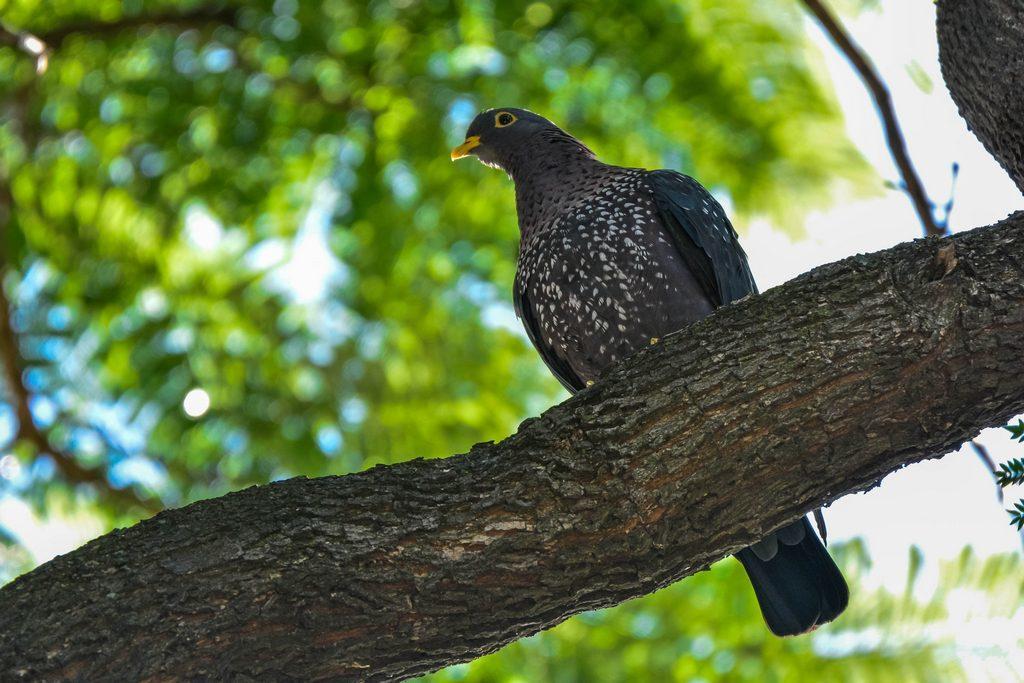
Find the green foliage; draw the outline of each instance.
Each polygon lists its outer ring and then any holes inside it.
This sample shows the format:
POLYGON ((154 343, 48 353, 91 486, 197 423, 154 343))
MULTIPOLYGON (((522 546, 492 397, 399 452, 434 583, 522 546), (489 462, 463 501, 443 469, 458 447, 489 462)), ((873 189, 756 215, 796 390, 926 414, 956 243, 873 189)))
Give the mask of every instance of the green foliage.
POLYGON ((1004 428, 1010 432, 1012 438, 1019 442, 1024 442, 1024 419, 1018 418, 1018 425, 1008 425, 1004 428))
MULTIPOLYGON (((1024 458, 1014 458, 1001 464, 996 474, 996 478, 999 485, 1004 488, 1011 486, 1024 484, 1024 458)), ((1007 511, 1010 516, 1010 523, 1020 530, 1024 529, 1024 498, 1015 504, 1007 511)), ((1018 442, 1024 442, 1024 420, 1018 419, 1018 424, 1005 426, 1012 438, 1018 442)))
POLYGON ((1012 509, 1007 511, 1009 512, 1011 521, 1011 525, 1015 525, 1018 531, 1024 529, 1024 500, 1020 500, 1014 505, 1012 509))
POLYGON ((0 586, 32 567, 30 556, 4 528, 0 525, 0 586))
POLYGON ((924 93, 931 94, 934 89, 934 83, 931 78, 917 60, 909 62, 906 67, 907 74, 918 88, 924 93))
POLYGON ((731 559, 657 593, 613 609, 582 614, 550 630, 515 643, 490 656, 422 678, 432 682, 681 681, 712 680, 771 682, 814 680, 837 681, 968 681, 964 662, 972 657, 983 656, 994 681, 1013 678, 1013 662, 1003 653, 991 652, 979 645, 978 651, 955 643, 956 627, 966 596, 970 596, 969 609, 977 624, 998 623, 1022 612, 1024 593, 1019 578, 1024 567, 1019 555, 1003 555, 982 559, 967 550, 957 559, 943 564, 929 598, 919 598, 920 564, 912 560, 904 593, 865 589, 871 562, 862 544, 854 543, 832 549, 855 589, 849 610, 837 621, 822 628, 809 637, 782 639, 770 637, 761 625, 757 605, 740 564, 731 559))
POLYGON ((1013 485, 1024 484, 1024 459, 1016 458, 1001 464, 1000 468, 996 475, 998 483, 1004 488, 1013 485))
MULTIPOLYGON (((542 111, 583 137, 611 161, 688 170, 731 199, 739 216, 766 212, 798 226, 796 212, 827 201, 833 179, 862 177, 864 167, 844 137, 834 101, 808 53, 798 8, 785 0, 610 2, 592 5, 566 3, 407 1, 218 4, 8 0, 2 4, 4 22, 53 43, 46 73, 13 46, 0 47, 0 175, 11 188, 8 286, 39 420, 55 443, 89 466, 106 468, 115 482, 175 504, 280 477, 350 472, 381 462, 464 451, 476 441, 500 438, 561 395, 519 332, 508 300, 517 242, 512 192, 506 178, 480 166, 452 166, 447 153, 478 108, 508 102, 542 111), (212 408, 198 420, 182 411, 182 398, 195 387, 208 393, 212 408)), ((59 473, 28 454, 26 496, 61 487, 59 473)))
POLYGON ((857 15, 866 11, 876 11, 880 9, 881 5, 881 0, 830 0, 827 5, 837 12, 842 14, 857 15))

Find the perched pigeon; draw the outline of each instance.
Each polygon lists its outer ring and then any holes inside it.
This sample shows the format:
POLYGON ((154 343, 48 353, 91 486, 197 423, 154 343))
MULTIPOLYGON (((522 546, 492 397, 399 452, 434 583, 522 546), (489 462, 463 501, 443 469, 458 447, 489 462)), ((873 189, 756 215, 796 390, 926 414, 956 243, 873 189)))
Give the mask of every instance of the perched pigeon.
MULTIPOLYGON (((694 179, 673 171, 626 168, 604 164, 581 142, 537 114, 517 108, 499 108, 480 113, 469 126, 465 141, 450 153, 453 160, 474 154, 482 163, 505 170, 514 182, 521 239, 514 288, 514 308, 547 366, 570 392, 577 392, 595 380, 604 369, 641 348, 757 290, 736 233, 718 202, 694 179)), ((800 634, 836 618, 848 604, 848 589, 844 579, 806 518, 781 529, 736 555, 749 575, 767 625, 777 635, 800 634)))

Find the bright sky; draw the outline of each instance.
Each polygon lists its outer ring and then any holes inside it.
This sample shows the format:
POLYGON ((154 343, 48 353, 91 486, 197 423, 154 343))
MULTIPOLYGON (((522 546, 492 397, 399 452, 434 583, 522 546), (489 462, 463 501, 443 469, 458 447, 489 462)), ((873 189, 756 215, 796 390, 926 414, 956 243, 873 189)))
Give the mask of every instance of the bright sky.
MULTIPOLYGON (((936 54, 934 4, 925 0, 885 2, 885 12, 870 12, 846 24, 877 65, 891 89, 913 159, 933 200, 942 203, 949 197, 952 163, 961 164, 952 223, 954 231, 989 224, 1024 206, 1024 198, 966 128, 944 86, 936 54), (908 66, 916 64, 934 83, 929 94, 912 81, 908 66)), ((905 584, 909 546, 916 543, 929 561, 922 575, 923 589, 934 577, 935 559, 952 557, 969 543, 982 554, 1020 550, 1021 543, 996 499, 994 483, 973 452, 967 449, 939 460, 918 464, 886 478, 882 486, 868 493, 844 498, 826 511, 832 540, 864 537, 876 566, 871 579, 898 590, 905 584)), ((805 235, 796 242, 764 221, 748 227, 742 239, 762 290, 778 284, 814 267, 859 252, 872 252, 921 235, 921 227, 908 199, 899 191, 886 191, 882 196, 841 206, 810 216, 805 235)), ((298 301, 314 300, 324 295, 326 280, 337 272, 339 267, 326 248, 327 210, 335 197, 319 192, 295 245, 269 245, 267 259, 283 264, 285 278, 298 301)), ((873 105, 861 81, 813 23, 809 22, 836 88, 846 119, 850 138, 884 179, 898 180, 873 105)), ((38 521, 25 504, 9 495, 0 499, 0 521, 17 534, 38 562, 71 550, 102 530, 89 519, 38 521)), ((1013 444, 1004 430, 990 430, 980 439, 998 461, 1024 453, 1024 444, 1013 444)), ((188 227, 196 240, 219 238, 219 225, 207 226, 205 216, 198 214, 188 227)), ((202 394, 191 395, 199 411, 202 394)), ((972 631, 978 633, 979 624, 972 623, 972 631)))
MULTIPOLYGON (((869 12, 846 25, 873 59, 891 90, 912 158, 933 200, 942 204, 949 196, 953 162, 961 166, 951 224, 954 231, 987 225, 1024 206, 1024 199, 996 162, 985 151, 958 114, 941 78, 935 35, 935 6, 924 0, 885 3, 885 12, 869 12), (935 85, 928 94, 914 83, 907 68, 916 62, 935 85)), ((1006 513, 996 499, 994 483, 976 455, 968 448, 942 459, 918 464, 887 477, 880 488, 836 502, 827 512, 831 538, 865 537, 876 566, 875 578, 898 590, 905 583, 908 546, 916 543, 929 559, 954 556, 968 543, 984 554, 1021 549, 1021 540, 1007 523, 1006 513)), ((881 197, 842 205, 809 218, 806 237, 796 243, 765 223, 754 225, 742 239, 762 289, 779 284, 813 267, 860 252, 874 251, 921 236, 921 226, 907 197, 900 191, 888 191, 881 197)), ((854 71, 811 21, 846 118, 848 135, 885 180, 898 180, 873 103, 854 71)), ((985 432, 981 439, 996 460, 1024 454, 1024 445, 1012 443, 1007 432, 997 429, 985 432)))

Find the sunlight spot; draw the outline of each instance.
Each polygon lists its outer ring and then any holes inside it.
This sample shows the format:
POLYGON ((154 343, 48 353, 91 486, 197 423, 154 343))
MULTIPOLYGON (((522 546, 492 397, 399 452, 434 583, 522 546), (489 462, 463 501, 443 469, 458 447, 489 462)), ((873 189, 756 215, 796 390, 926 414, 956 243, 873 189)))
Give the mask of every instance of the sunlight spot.
POLYGON ((208 393, 204 390, 200 388, 194 388, 187 393, 182 401, 183 409, 188 416, 194 418, 198 418, 204 415, 210 409, 210 398, 208 393))
POLYGON ((184 220, 185 232, 188 240, 199 250, 208 251, 217 247, 223 237, 223 228, 219 221, 201 204, 193 204, 186 209, 184 220))
POLYGON ((22 35, 21 42, 22 47, 34 55, 39 55, 43 53, 46 48, 46 46, 41 40, 34 36, 30 35, 22 35))
MULTIPOLYGON (((332 252, 327 238, 334 211, 342 194, 328 182, 323 180, 314 190, 312 202, 294 239, 287 249, 273 250, 270 256, 280 257, 286 251, 285 259, 270 276, 270 283, 273 288, 288 294, 294 303, 307 304, 324 300, 332 288, 344 275, 344 268, 332 252)), ((261 260, 268 263, 272 260, 267 257, 261 260)))

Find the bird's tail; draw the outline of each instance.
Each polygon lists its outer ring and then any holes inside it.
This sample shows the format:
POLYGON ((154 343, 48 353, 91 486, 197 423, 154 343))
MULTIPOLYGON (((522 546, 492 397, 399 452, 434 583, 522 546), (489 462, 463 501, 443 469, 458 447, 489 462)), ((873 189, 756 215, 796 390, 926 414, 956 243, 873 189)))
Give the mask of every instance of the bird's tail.
POLYGON ((806 517, 775 532, 758 543, 741 551, 736 555, 746 570, 753 587, 766 623, 774 634, 784 636, 804 633, 833 620, 846 608, 849 596, 848 587, 840 572, 806 517))

